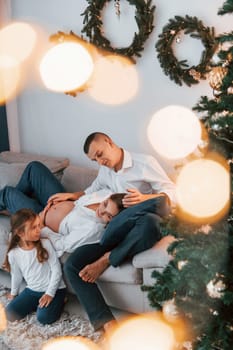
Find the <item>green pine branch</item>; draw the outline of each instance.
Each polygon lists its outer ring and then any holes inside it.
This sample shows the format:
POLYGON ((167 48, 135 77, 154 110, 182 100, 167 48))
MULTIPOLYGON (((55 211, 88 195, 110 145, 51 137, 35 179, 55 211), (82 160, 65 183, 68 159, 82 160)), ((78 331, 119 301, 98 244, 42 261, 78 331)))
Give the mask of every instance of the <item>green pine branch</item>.
POLYGON ((223 15, 228 13, 232 13, 233 11, 233 0, 229 0, 225 1, 222 7, 222 8, 219 9, 218 14, 219 15, 223 15))

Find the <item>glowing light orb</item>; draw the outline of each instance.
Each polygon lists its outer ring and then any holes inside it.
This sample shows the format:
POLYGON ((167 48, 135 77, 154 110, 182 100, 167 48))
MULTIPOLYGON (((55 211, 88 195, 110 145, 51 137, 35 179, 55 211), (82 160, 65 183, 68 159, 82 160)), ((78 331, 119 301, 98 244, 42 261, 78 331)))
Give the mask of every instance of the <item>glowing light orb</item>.
POLYGON ((161 350, 170 350, 174 349, 175 339, 174 332, 170 326, 155 317, 143 316, 138 316, 121 323, 117 329, 111 334, 109 341, 109 350, 127 350, 131 349, 138 350, 154 350, 156 349, 161 350))
POLYGON ((17 90, 20 78, 20 69, 18 61, 13 57, 5 55, 0 55, 0 104, 4 104, 4 103, 15 95, 17 90))
POLYGON ((163 108, 154 114, 148 126, 147 133, 150 142, 154 149, 161 155, 170 159, 175 159, 182 158, 193 152, 201 140, 201 125, 195 114, 187 108, 180 106, 172 106, 174 105, 163 108))
POLYGON ((128 101, 133 98, 136 94, 138 89, 138 75, 134 64, 127 58, 115 55, 109 55, 98 59, 95 64, 95 70, 88 90, 91 97, 99 102, 110 105, 115 105, 124 103, 128 101))
POLYGON ((35 46, 37 36, 35 31, 32 26, 26 23, 22 22, 16 22, 10 24, 6 26, 0 30, 0 54, 4 54, 10 56, 18 61, 22 61, 26 59, 30 55, 32 51, 35 46))
POLYGON ((40 74, 44 84, 48 89, 59 92, 68 92, 79 88, 87 82, 91 75, 93 71, 93 61, 91 56, 88 52, 83 46, 78 43, 65 42, 57 45, 50 49, 45 55, 41 61, 40 66, 40 74))
POLYGON ((218 162, 210 159, 199 159, 186 164, 182 169, 177 179, 177 196, 178 204, 184 212, 197 218, 210 218, 220 214, 225 216, 230 197, 230 178, 229 171, 222 165, 218 162))
POLYGON ((4 307, 1 303, 0 306, 0 332, 3 332, 7 327, 7 321, 4 307))
POLYGON ((52 339, 47 342, 42 346, 42 350, 62 350, 66 349, 73 350, 97 350, 99 349, 96 344, 87 338, 82 337, 78 336, 63 336, 65 337, 60 337, 52 339))

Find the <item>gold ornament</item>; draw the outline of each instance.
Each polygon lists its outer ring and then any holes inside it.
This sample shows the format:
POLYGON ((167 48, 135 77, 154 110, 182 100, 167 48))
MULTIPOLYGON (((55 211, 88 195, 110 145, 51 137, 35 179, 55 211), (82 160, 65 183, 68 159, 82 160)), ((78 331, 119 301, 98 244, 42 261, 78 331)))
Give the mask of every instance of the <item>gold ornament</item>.
POLYGON ((191 76, 197 81, 199 81, 201 78, 201 73, 192 68, 192 69, 189 70, 189 72, 190 76, 191 76))
POLYGON ((207 285, 206 287, 208 295, 212 298, 221 298, 222 295, 226 287, 222 280, 217 280, 219 281, 213 280, 211 280, 207 285))
POLYGON ((227 90, 228 95, 229 94, 233 94, 233 86, 230 86, 227 90))
POLYGON ((184 350, 193 350, 192 344, 191 341, 185 341, 182 345, 184 350))
POLYGON ((228 71, 229 70, 225 67, 219 66, 215 66, 217 67, 213 67, 209 73, 207 75, 207 79, 209 83, 209 84, 213 89, 218 91, 221 89, 222 83, 222 82, 228 71))
POLYGON ((222 93, 222 91, 221 90, 213 89, 213 94, 215 98, 216 96, 216 99, 220 97, 222 93))
POLYGON ((165 302, 164 303, 162 308, 163 314, 166 319, 168 322, 172 322, 176 321, 179 315, 174 299, 172 299, 165 302))
POLYGON ((189 262, 186 260, 182 260, 184 261, 179 261, 178 264, 178 269, 181 270, 182 270, 182 268, 189 262))
POLYGON ((227 58, 229 65, 232 61, 233 57, 232 53, 228 53, 227 58))

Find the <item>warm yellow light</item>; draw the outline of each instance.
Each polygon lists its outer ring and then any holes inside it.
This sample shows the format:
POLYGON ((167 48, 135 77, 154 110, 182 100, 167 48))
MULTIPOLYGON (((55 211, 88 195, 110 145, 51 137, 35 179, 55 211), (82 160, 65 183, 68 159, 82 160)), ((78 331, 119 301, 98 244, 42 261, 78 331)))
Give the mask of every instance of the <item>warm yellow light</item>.
POLYGON ((88 52, 83 46, 78 43, 65 42, 55 46, 48 51, 43 58, 40 64, 40 74, 43 81, 46 87, 54 91, 61 92, 68 92, 79 88, 87 82, 91 75, 93 71, 93 61, 91 56, 88 52))
POLYGON ((8 25, 0 30, 0 54, 4 54, 10 56, 20 62, 26 59, 31 53, 35 45, 36 41, 36 33, 32 26, 26 23, 22 22, 16 22, 8 25))
POLYGON ((146 316, 137 316, 130 319, 121 323, 109 337, 109 350, 127 350, 131 349, 136 350, 170 350, 174 349, 175 339, 174 332, 171 327, 160 319, 159 318, 145 315, 146 316))
POLYGON ((18 87, 20 76, 20 69, 19 64, 16 59, 10 56, 0 54, 0 104, 4 104, 4 103, 15 95, 18 87))
POLYGON ((0 306, 0 332, 3 332, 7 327, 7 321, 4 307, 1 303, 0 306))
POLYGON ((99 349, 97 345, 87 338, 82 337, 78 336, 63 336, 65 337, 60 337, 52 339, 47 342, 42 346, 42 350, 62 350, 66 349, 71 350, 97 350, 99 349))
POLYGON ((148 126, 147 132, 149 140, 154 149, 161 155, 170 159, 176 159, 185 157, 196 149, 201 140, 201 125, 195 114, 187 108, 180 106, 171 105, 160 110, 154 114, 148 126))
POLYGON ((107 55, 109 56, 102 57, 98 59, 95 64, 95 69, 92 80, 91 80, 89 89, 89 93, 91 97, 99 102, 110 105, 116 105, 124 103, 128 101, 133 98, 136 94, 138 90, 138 76, 136 68, 134 64, 127 58, 115 55, 107 55))
POLYGON ((201 219, 205 218, 209 219, 219 215, 225 215, 228 207, 230 196, 230 177, 228 169, 217 161, 209 159, 198 159, 200 160, 195 160, 185 165, 178 176, 177 181, 177 196, 178 204, 184 212, 194 217, 201 219))

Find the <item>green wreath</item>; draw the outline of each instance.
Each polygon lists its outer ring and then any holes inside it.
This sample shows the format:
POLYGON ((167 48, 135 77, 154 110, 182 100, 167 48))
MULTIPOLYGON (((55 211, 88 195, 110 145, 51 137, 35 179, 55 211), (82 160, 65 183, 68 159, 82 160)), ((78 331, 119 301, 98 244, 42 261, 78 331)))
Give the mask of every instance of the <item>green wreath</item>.
POLYGON ((185 17, 175 16, 175 19, 170 19, 168 24, 163 28, 163 32, 159 35, 159 39, 156 44, 156 47, 158 54, 157 56, 166 75, 170 76, 170 79, 175 81, 178 85, 182 85, 182 81, 189 86, 198 83, 200 79, 204 79, 206 73, 209 69, 210 61, 216 49, 217 44, 215 39, 214 28, 205 27, 202 22, 195 17, 191 17, 187 15, 185 17), (201 39, 205 49, 202 54, 199 64, 191 67, 187 64, 187 60, 178 61, 173 52, 172 45, 177 34, 184 29, 184 34, 190 34, 191 37, 201 39))
POLYGON ((83 24, 85 24, 82 30, 82 33, 85 33, 89 39, 91 43, 102 49, 129 57, 136 56, 141 56, 140 52, 144 49, 143 45, 147 39, 154 28, 153 23, 155 6, 151 6, 151 0, 146 1, 142 0, 127 0, 131 5, 135 5, 136 9, 135 18, 138 28, 138 33, 135 33, 132 43, 127 47, 122 48, 118 48, 112 47, 110 42, 103 34, 102 28, 103 24, 101 17, 101 13, 106 3, 112 0, 87 0, 89 5, 86 9, 82 15, 84 15, 84 19, 83 24))

